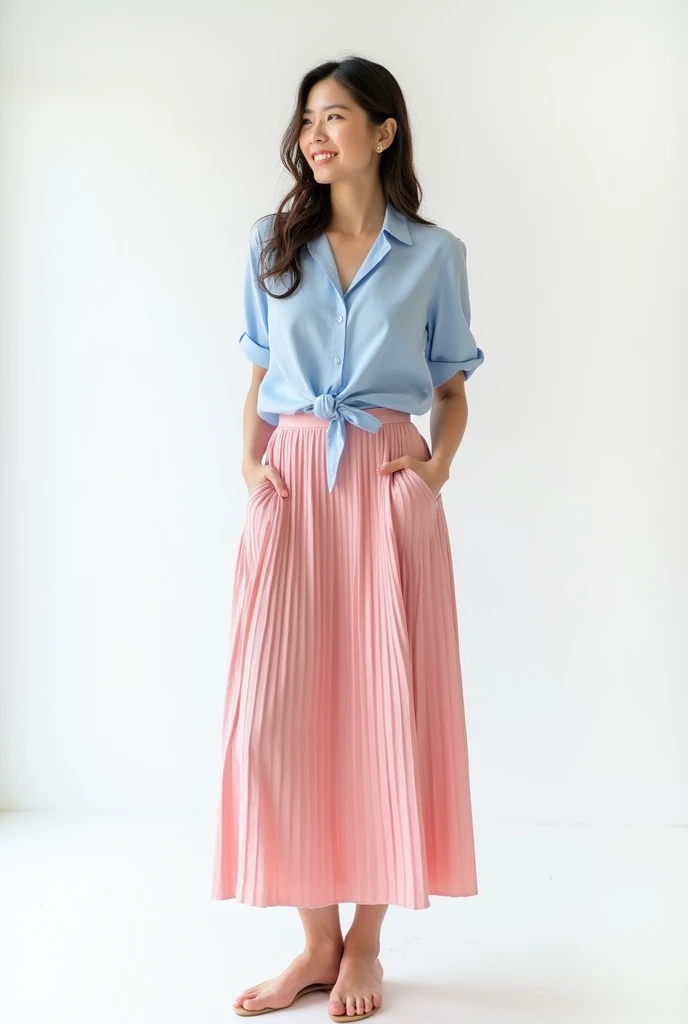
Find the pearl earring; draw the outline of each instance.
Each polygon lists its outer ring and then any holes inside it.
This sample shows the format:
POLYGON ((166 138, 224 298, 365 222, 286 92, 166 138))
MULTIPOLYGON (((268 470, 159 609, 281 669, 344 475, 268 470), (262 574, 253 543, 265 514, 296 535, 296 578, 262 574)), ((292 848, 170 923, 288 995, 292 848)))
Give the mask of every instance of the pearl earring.
POLYGON ((380 145, 378 145, 376 151, 378 152, 382 152, 383 147, 380 145))

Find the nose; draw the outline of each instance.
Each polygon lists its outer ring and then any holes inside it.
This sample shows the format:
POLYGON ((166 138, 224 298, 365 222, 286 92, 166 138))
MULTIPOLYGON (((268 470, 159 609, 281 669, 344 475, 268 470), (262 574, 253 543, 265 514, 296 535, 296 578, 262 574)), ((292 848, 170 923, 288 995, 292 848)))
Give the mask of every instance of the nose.
POLYGON ((325 138, 326 138, 327 134, 323 127, 323 122, 313 119, 311 126, 311 137, 312 141, 320 141, 325 138))

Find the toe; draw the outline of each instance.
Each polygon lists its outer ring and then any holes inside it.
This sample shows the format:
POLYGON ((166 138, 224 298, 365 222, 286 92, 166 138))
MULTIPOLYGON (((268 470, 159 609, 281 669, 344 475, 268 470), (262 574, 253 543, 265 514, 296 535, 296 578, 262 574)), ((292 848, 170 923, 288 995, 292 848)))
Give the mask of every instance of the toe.
POLYGON ((328 1006, 328 1011, 336 1016, 344 1015, 347 1011, 344 1003, 336 993, 332 992, 330 998, 328 1006))

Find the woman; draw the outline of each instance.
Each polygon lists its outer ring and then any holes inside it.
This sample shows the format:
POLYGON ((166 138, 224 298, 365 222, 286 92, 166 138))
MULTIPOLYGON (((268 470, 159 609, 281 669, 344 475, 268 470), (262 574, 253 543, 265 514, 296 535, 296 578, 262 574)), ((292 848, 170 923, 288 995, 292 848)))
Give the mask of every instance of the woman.
POLYGON ((471 896, 477 889, 457 621, 449 535, 440 492, 466 427, 465 381, 485 358, 472 337, 464 242, 417 214, 421 191, 414 173, 408 115, 398 83, 384 67, 352 56, 314 68, 301 82, 293 121, 283 140, 283 161, 297 180, 275 215, 262 218, 251 232, 244 293, 246 326, 239 345, 255 367, 245 407, 243 474, 249 491, 234 580, 231 653, 224 714, 224 758, 212 896, 260 906, 297 906, 305 932, 305 948, 279 976, 244 990, 233 1004, 245 1016, 285 1007, 306 991, 330 990, 328 1012, 334 1021, 369 1017, 381 1004, 380 930, 389 903, 416 909, 429 907, 429 895, 471 896), (409 416, 431 409, 432 452, 409 416), (346 938, 340 927, 339 901, 358 904, 346 938))

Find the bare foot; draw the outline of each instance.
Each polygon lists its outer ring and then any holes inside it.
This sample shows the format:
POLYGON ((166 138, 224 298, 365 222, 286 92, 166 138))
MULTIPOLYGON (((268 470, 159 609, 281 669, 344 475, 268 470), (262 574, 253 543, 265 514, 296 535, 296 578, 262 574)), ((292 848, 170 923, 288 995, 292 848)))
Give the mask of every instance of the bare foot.
POLYGON ((354 1019, 358 1015, 380 1007, 382 1003, 382 991, 381 986, 383 975, 382 964, 373 950, 367 950, 345 945, 338 976, 329 997, 328 1012, 337 1016, 347 1015, 354 1019))
POLYGON ((342 947, 312 951, 303 950, 279 976, 246 989, 232 1004, 236 1007, 251 1010, 259 1010, 269 1006, 277 1009, 286 1007, 292 1003, 298 991, 308 985, 317 983, 334 984, 338 975, 342 947))

